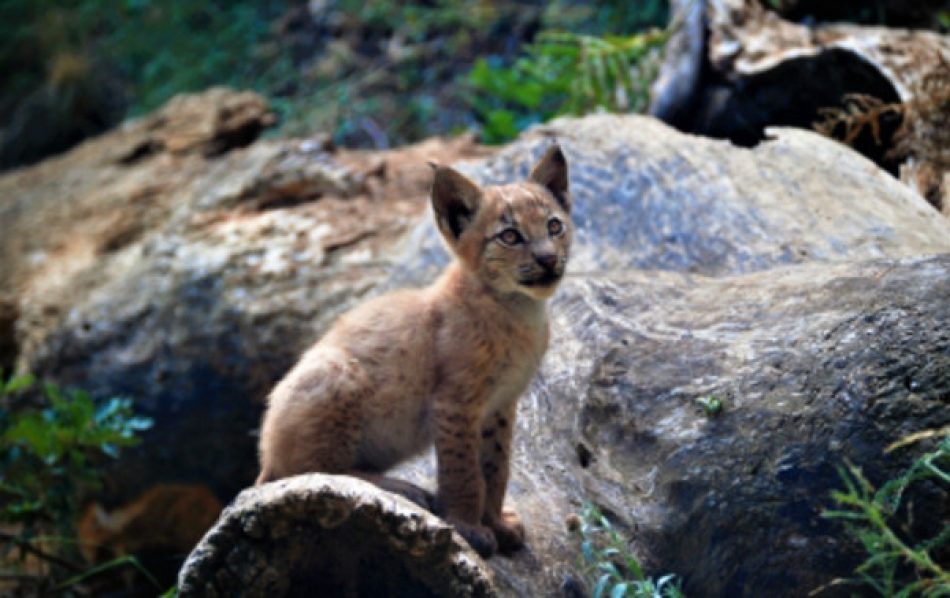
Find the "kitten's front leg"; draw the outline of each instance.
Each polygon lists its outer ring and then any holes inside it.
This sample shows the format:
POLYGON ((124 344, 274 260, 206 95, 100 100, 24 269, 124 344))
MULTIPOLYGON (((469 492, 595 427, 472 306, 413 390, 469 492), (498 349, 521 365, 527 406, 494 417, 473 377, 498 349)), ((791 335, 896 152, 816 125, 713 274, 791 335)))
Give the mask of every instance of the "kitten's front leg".
POLYGON ((474 414, 466 414, 463 405, 456 404, 435 409, 434 416, 438 477, 438 492, 437 503, 442 516, 456 527, 459 532, 480 555, 487 558, 495 552, 497 545, 493 532, 481 523, 485 497, 485 484, 480 471, 479 455, 480 441, 478 421, 474 414))
POLYGON ((486 496, 482 522, 493 530, 500 553, 507 554, 516 551, 524 545, 525 533, 524 527, 515 510, 503 508, 510 468, 511 447, 516 409, 513 403, 509 408, 498 412, 489 417, 483 426, 481 433, 481 466, 486 488, 486 496))

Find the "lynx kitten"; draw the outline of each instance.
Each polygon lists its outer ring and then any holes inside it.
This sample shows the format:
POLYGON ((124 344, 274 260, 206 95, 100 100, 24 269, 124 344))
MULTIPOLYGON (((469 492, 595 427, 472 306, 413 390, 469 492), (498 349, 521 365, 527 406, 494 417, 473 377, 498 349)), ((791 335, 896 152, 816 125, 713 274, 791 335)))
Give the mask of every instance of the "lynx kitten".
POLYGON ((557 144, 551 146, 524 183, 482 188, 450 167, 435 167, 431 201, 439 230, 456 258, 433 285, 423 289, 398 291, 372 300, 343 315, 317 344, 310 348, 270 394, 260 439, 261 472, 257 484, 301 473, 316 472, 354 475, 406 496, 444 516, 482 556, 515 550, 524 544, 524 529, 516 513, 503 508, 517 400, 533 378, 548 344, 549 333, 545 305, 564 273, 572 237, 567 163, 557 144), (435 443, 439 487, 434 500, 412 484, 383 476, 383 472, 435 443))

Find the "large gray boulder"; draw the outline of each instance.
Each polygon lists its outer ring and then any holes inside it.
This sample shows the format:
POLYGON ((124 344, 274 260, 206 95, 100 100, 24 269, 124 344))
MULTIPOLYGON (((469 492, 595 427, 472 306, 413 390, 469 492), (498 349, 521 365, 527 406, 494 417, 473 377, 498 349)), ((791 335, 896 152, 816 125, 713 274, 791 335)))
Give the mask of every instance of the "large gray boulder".
MULTIPOLYGON (((536 129, 486 161, 460 168, 484 185, 524 179, 545 146, 545 139, 559 139, 570 163, 576 231, 570 271, 576 274, 630 269, 692 272, 715 276, 750 272, 789 264, 933 254, 950 249, 950 223, 919 196, 865 158, 838 143, 811 132, 789 128, 770 129, 771 140, 751 149, 736 147, 726 141, 681 134, 655 120, 639 116, 598 115, 575 119, 562 119, 536 129)), ((400 284, 429 280, 447 259, 433 224, 426 218, 407 240, 406 254, 396 261, 400 271, 394 279, 400 284)))
POLYGON ((434 140, 388 152, 327 152, 318 140, 270 140, 222 153, 226 141, 253 126, 244 121, 265 116, 258 95, 212 90, 201 95, 175 99, 155 115, 88 142, 60 158, 0 178, 0 273, 7 284, 0 292, 0 352, 21 369, 84 388, 98 396, 134 396, 138 410, 156 420, 141 446, 129 451, 108 479, 107 502, 124 502, 158 481, 181 480, 207 484, 227 500, 253 480, 257 465, 255 438, 264 396, 305 347, 342 312, 389 275, 388 249, 422 215, 431 174, 425 160, 485 155, 470 139, 434 140))
MULTIPOLYGON (((633 551, 656 573, 674 572, 682 577, 689 596, 800 596, 836 577, 849 575, 861 554, 842 529, 819 516, 830 504, 830 490, 841 485, 835 469, 847 459, 859 465, 875 484, 894 476, 913 454, 906 450, 885 458, 883 448, 908 433, 950 425, 950 334, 950 255, 928 258, 800 265, 716 279, 692 274, 632 271, 570 277, 552 304, 554 342, 536 381, 520 405, 508 502, 521 513, 528 531, 527 547, 512 557, 491 559, 496 591, 504 596, 552 595, 567 576, 578 577, 579 545, 564 523, 585 502, 597 503, 629 540, 633 551), (725 406, 718 416, 707 416, 697 399, 718 396, 725 406)), ((234 527, 233 517, 220 522, 192 558, 200 562, 236 559, 236 571, 257 571, 259 561, 282 563, 268 541, 242 553, 220 529, 234 527)), ((918 530, 928 535, 947 503, 945 495, 918 498, 915 507, 918 530)), ((428 455, 400 468, 398 475, 433 488, 433 458, 428 455)), ((292 561, 297 576, 319 567, 337 551, 331 546, 292 561)), ((323 491, 346 503, 346 484, 337 483, 323 491)), ((361 544, 366 534, 356 527, 346 541, 361 544)), ((210 584, 214 576, 187 568, 190 574, 210 584)), ((320 512, 320 505, 304 497, 310 513, 320 512)), ((376 490, 377 502, 398 498, 376 490)), ((391 549, 393 561, 404 556, 391 549)))
MULTIPOLYGON (((652 120, 636 117, 601 116, 557 121, 466 171, 484 183, 521 179, 549 137, 557 137, 569 157, 578 228, 570 275, 551 303, 552 343, 536 382, 521 401, 510 500, 527 521, 529 547, 511 560, 493 559, 499 587, 514 596, 553 593, 579 560, 577 541, 565 531, 564 520, 585 501, 594 501, 627 531, 636 552, 657 571, 681 574, 689 596, 801 595, 853 570, 859 553, 842 529, 819 517, 840 481, 836 469, 848 458, 879 483, 907 464, 908 452, 885 459, 882 449, 905 434, 950 424, 950 305, 950 224, 932 206, 864 158, 812 132, 777 128, 774 140, 748 151, 717 141, 676 134, 652 120), (724 414, 708 418, 698 400, 712 395, 724 401, 724 414)), ((429 278, 446 257, 428 221, 412 233, 396 279, 401 283, 429 278)), ((432 479, 432 457, 405 466, 401 474, 421 484, 432 479)), ((918 507, 924 530, 943 503, 936 499, 918 507)))
MULTIPOLYGON (((522 595, 553 591, 578 558, 576 541, 564 531, 564 519, 584 501, 593 501, 626 531, 637 553, 657 571, 681 574, 690 596, 801 596, 835 577, 850 575, 859 553, 840 527, 820 518, 822 509, 831 505, 830 490, 841 485, 835 469, 849 458, 877 484, 894 475, 912 452, 884 457, 883 447, 907 434, 950 424, 950 304, 950 254, 939 257, 838 264, 806 264, 717 279, 691 274, 631 271, 571 277, 552 303, 554 341, 536 382, 521 403, 510 497, 529 529, 528 550, 500 564, 499 583, 522 595), (697 401, 711 395, 723 400, 723 412, 710 418, 697 401)), ((946 518, 946 496, 915 504, 917 523, 931 535, 934 518, 946 518)))

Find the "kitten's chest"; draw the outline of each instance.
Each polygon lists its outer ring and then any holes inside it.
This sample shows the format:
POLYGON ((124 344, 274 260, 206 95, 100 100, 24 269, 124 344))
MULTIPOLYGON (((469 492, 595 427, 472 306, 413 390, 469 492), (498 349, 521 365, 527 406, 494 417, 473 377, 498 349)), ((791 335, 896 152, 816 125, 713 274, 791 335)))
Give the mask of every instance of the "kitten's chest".
POLYGON ((500 335, 497 350, 498 358, 495 363, 489 378, 484 398, 483 413, 488 414, 503 408, 517 399, 527 388, 538 369, 547 346, 548 338, 547 321, 543 320, 521 328, 506 335, 500 335))

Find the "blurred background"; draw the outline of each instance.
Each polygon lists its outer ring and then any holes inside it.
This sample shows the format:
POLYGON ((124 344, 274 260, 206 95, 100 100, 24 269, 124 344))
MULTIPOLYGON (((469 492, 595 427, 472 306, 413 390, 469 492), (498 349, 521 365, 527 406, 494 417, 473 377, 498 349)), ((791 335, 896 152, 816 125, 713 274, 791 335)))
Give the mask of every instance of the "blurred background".
MULTIPOLYGON (((503 0, 403 2, 380 0, 285 0, 266 2, 239 0, 3 0, 0 15, 6 31, 0 40, 0 168, 29 164, 65 150, 86 137, 153 110, 177 93, 198 91, 220 84, 264 94, 279 116, 279 125, 270 135, 328 134, 338 146, 389 148, 432 135, 474 130, 489 144, 509 140, 527 126, 565 112, 583 112, 600 106, 622 110, 643 110, 647 104, 647 87, 666 36, 661 30, 669 21, 669 6, 665 0, 532 1, 503 0), (622 66, 643 65, 630 79, 622 66), (602 62, 579 60, 580 55, 605 58, 602 62)), ((793 21, 812 22, 836 20, 947 30, 950 23, 946 2, 882 0, 831 3, 806 0, 771 0, 765 4, 793 21)))
POLYGON ((267 97, 281 118, 277 134, 330 133, 338 144, 360 147, 393 146, 434 134, 451 133, 496 123, 489 136, 504 136, 540 118, 552 107, 534 97, 518 97, 530 110, 504 116, 479 102, 478 88, 489 73, 508 77, 509 86, 519 74, 504 71, 541 32, 555 30, 601 35, 633 32, 666 24, 668 6, 661 0, 578 2, 478 1, 391 2, 382 0, 299 1, 111 0, 106 1, 12 0, 2 2, 0 17, 10 30, 0 43, 0 109, 3 133, 2 165, 29 164, 128 118, 152 111, 178 92, 196 92, 217 84, 255 90, 267 97))

